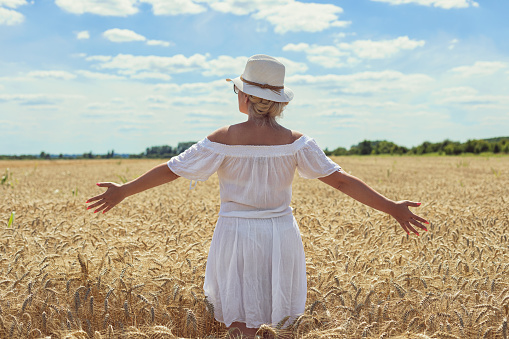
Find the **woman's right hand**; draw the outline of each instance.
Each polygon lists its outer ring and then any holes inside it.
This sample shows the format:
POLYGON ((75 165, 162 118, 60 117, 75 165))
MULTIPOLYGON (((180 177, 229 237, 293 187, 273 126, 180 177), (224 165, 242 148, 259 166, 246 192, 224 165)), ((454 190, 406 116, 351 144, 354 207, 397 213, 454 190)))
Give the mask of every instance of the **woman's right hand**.
POLYGON ((96 208, 94 212, 95 213, 102 211, 102 213, 106 213, 126 198, 126 196, 122 185, 110 182, 105 182, 103 183, 97 183, 97 186, 101 187, 105 187, 108 189, 101 194, 100 194, 89 199, 86 203, 90 203, 95 202, 87 207, 87 210, 90 209, 96 208))
POLYGON ((394 217, 401 226, 406 233, 409 234, 412 232, 419 236, 419 234, 416 228, 419 228, 425 231, 428 231, 426 227, 420 223, 430 224, 429 222, 423 218, 417 215, 410 211, 409 207, 418 207, 422 204, 419 202, 414 202, 405 200, 403 201, 393 202, 389 211, 387 212, 393 217, 394 217))

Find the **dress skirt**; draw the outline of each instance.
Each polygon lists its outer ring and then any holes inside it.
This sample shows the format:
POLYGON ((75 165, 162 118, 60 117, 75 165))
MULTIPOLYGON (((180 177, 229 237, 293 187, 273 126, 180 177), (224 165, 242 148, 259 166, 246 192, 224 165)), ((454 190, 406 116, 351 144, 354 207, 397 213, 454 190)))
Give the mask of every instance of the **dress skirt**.
POLYGON ((305 258, 301 236, 295 219, 291 213, 280 217, 270 218, 255 218, 219 217, 212 239, 206 267, 204 290, 206 297, 214 306, 214 313, 217 320, 229 326, 234 322, 244 322, 248 328, 257 328, 264 324, 275 325, 288 315, 291 321, 304 312, 307 292, 305 258))

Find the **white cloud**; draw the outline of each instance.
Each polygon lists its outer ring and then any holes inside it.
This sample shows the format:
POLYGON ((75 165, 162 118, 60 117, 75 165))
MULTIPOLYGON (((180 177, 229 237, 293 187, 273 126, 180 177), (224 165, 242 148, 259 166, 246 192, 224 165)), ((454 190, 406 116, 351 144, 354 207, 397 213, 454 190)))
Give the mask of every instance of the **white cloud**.
POLYGON ((131 75, 131 78, 136 79, 151 79, 162 80, 167 81, 171 79, 171 77, 170 75, 158 72, 143 72, 139 73, 131 75))
POLYGON ((104 32, 103 31, 103 36, 107 39, 113 42, 122 42, 141 41, 145 41, 146 39, 145 37, 139 34, 138 34, 131 30, 127 29, 123 29, 113 28, 115 29, 110 29, 104 32))
POLYGON ((306 43, 301 43, 297 44, 288 44, 283 47, 283 51, 305 52, 309 61, 320 65, 327 68, 334 68, 346 66, 345 62, 341 60, 341 57, 350 55, 348 53, 340 50, 334 46, 328 46, 310 45, 306 43))
MULTIPOLYGON (((265 20, 272 24, 276 33, 283 34, 289 32, 319 32, 332 27, 347 27, 351 22, 338 20, 338 15, 344 12, 342 8, 333 4, 307 3, 291 0, 280 0, 276 2, 271 0, 144 0, 55 0, 56 5, 69 12, 77 14, 89 13, 106 16, 126 16, 135 14, 139 11, 138 7, 140 3, 147 3, 152 5, 152 10, 155 15, 167 15, 198 14, 207 11, 206 4, 217 11, 239 15, 250 15, 256 19, 265 20)), ((21 0, 8 0, 12 2, 21 0)))
POLYGON ((358 40, 351 43, 341 43, 338 45, 340 49, 346 50, 350 50, 360 58, 369 59, 381 59, 390 57, 402 50, 411 50, 425 45, 425 41, 421 40, 412 40, 407 37, 409 36, 402 36, 392 40, 382 40, 378 41, 366 40, 358 40))
POLYGON ((384 2, 393 5, 410 4, 414 4, 426 6, 430 6, 437 7, 445 9, 460 8, 466 8, 471 6, 474 7, 479 7, 478 3, 472 0, 372 0, 370 1, 384 2))
POLYGON ((231 104, 231 99, 227 98, 220 98, 216 96, 180 96, 182 95, 176 96, 152 95, 148 95, 145 99, 148 103, 156 105, 155 107, 161 107, 161 105, 172 105, 195 106, 199 106, 205 104, 222 105, 226 105, 231 104))
POLYGON ((114 57, 110 56, 100 55, 95 55, 97 56, 92 56, 86 57, 85 61, 96 61, 105 62, 109 61, 114 57))
POLYGON ((179 86, 181 91, 189 91, 195 93, 209 93, 213 90, 221 90, 225 88, 224 85, 228 86, 230 84, 223 80, 217 80, 209 82, 187 83, 183 84, 179 86))
POLYGON ((164 104, 169 102, 169 98, 163 95, 150 95, 146 97, 145 100, 146 101, 150 103, 159 104, 164 104))
POLYGON ((174 0, 170 1, 166 0, 140 0, 140 2, 151 3, 153 12, 156 15, 168 15, 191 14, 197 14, 206 11, 206 8, 196 3, 191 0, 174 0))
POLYGON ((400 91, 411 92, 419 90, 427 86, 435 80, 424 74, 404 74, 398 71, 386 70, 388 71, 370 72, 364 72, 347 75, 341 75, 331 74, 319 76, 305 75, 293 75, 288 78, 288 83, 297 85, 302 84, 316 85, 318 87, 327 87, 330 89, 338 90, 344 93, 355 94, 361 94, 391 92, 400 91))
POLYGON ((283 51, 303 51, 309 54, 316 55, 322 55, 336 57, 348 55, 348 53, 341 51, 335 46, 330 46, 310 45, 306 43, 302 43, 298 44, 289 44, 283 47, 283 51))
POLYGON ((375 41, 369 40, 359 40, 348 43, 340 43, 336 46, 328 45, 329 46, 314 45, 310 45, 306 43, 292 44, 288 44, 283 47, 283 51, 303 52, 307 54, 307 59, 311 62, 315 63, 327 68, 335 68, 349 66, 359 63, 358 58, 365 59, 377 59, 388 58, 396 54, 402 50, 411 50, 425 45, 425 41, 421 40, 411 40, 406 35, 395 39, 375 41))
POLYGON ((27 76, 32 78, 49 79, 70 80, 76 78, 76 75, 72 73, 65 71, 61 71, 53 70, 51 71, 32 71, 28 73, 27 72, 27 76))
POLYGON ((138 0, 55 0, 55 4, 64 10, 76 14, 81 14, 88 13, 106 16, 119 16, 123 17, 135 14, 139 11, 136 5, 138 0))
POLYGON ((0 8, 0 25, 14 25, 22 23, 24 20, 24 16, 20 13, 16 11, 1 7, 0 8))
POLYGON ((293 74, 306 72, 308 70, 308 66, 304 63, 298 62, 282 57, 276 57, 279 61, 285 65, 285 75, 291 75, 293 74))
POLYGON ((82 99, 85 97, 78 95, 66 95, 44 94, 4 94, 0 96, 0 101, 12 101, 22 105, 33 106, 50 105, 54 105, 61 102, 65 100, 71 100, 82 99))
MULTIPOLYGON (((244 69, 247 57, 218 56, 216 59, 209 59, 209 55, 196 54, 189 57, 180 54, 168 57, 152 55, 144 56, 138 56, 127 54, 119 54, 113 57, 101 56, 90 56, 85 59, 89 61, 99 61, 93 66, 99 69, 110 69, 115 70, 120 74, 136 78, 134 75, 141 72, 149 72, 145 75, 138 76, 140 79, 154 73, 158 74, 159 78, 165 80, 172 74, 190 72, 194 71, 199 72, 205 76, 226 76, 231 77, 240 75, 244 69)), ((284 58, 277 58, 286 66, 286 74, 292 74, 305 72, 308 68, 306 64, 294 61, 284 58)))
POLYGON ((171 42, 159 40, 148 40, 147 43, 147 45, 154 46, 160 46, 167 47, 171 46, 171 42))
POLYGON ((476 109, 480 108, 495 107, 501 105, 506 105, 508 102, 507 97, 503 96, 491 95, 465 95, 452 96, 441 99, 437 103, 444 104, 452 104, 463 105, 467 106, 466 108, 476 109))
POLYGON ((452 39, 449 43, 448 49, 451 50, 453 50, 459 42, 459 40, 457 39, 452 39))
POLYGON ((173 105, 194 106, 200 106, 205 104, 224 105, 228 105, 232 103, 231 99, 215 97, 211 96, 189 97, 183 97, 179 96, 179 97, 170 98, 169 103, 173 105))
POLYGON ((113 42, 121 43, 125 42, 140 41, 145 41, 147 45, 154 46, 158 46, 169 47, 171 44, 171 42, 159 40, 148 40, 146 37, 128 29, 121 29, 115 28, 107 30, 103 33, 103 37, 113 42))
POLYGON ((23 5, 27 5, 28 4, 26 0, 0 0, 0 6, 2 6, 12 8, 16 8, 23 5))
MULTIPOLYGON (((321 65, 322 67, 329 68, 340 68, 344 67, 349 66, 349 64, 345 62, 341 61, 341 59, 337 57, 335 57, 324 55, 308 55, 307 58, 309 61, 315 64, 321 65)), ((353 65, 353 62, 349 63, 353 65)))
POLYGON ((105 80, 123 80, 126 78, 124 77, 112 74, 103 73, 99 72, 94 72, 86 70, 79 70, 75 72, 82 76, 90 79, 105 80))
POLYGON ((85 31, 81 31, 76 33, 76 38, 79 40, 85 39, 89 39, 90 37, 90 35, 88 31, 86 29, 85 31))
POLYGON ((129 103, 129 98, 115 98, 108 101, 97 102, 93 102, 89 103, 84 107, 88 110, 107 112, 110 117, 119 113, 114 111, 122 111, 129 110, 134 108, 130 102, 129 103))
POLYGON ((154 86, 154 90, 161 92, 175 93, 176 92, 184 92, 188 91, 192 93, 210 93, 214 90, 218 90, 222 91, 226 86, 231 86, 224 80, 215 80, 210 82, 187 83, 181 84, 172 83, 164 84, 158 84, 154 86))
POLYGON ((283 51, 306 52, 305 51, 309 50, 310 46, 310 45, 306 43, 302 43, 296 44, 291 43, 289 44, 288 44, 283 47, 283 51))
POLYGON ((171 92, 178 92, 181 90, 181 86, 179 84, 173 83, 166 83, 162 84, 158 84, 153 87, 155 91, 164 92, 166 91, 171 92))
POLYGON ((277 1, 269 0, 199 0, 209 4, 211 8, 217 11, 239 15, 246 15, 250 14, 253 18, 267 21, 275 27, 274 29, 276 33, 283 34, 289 32, 317 32, 322 31, 331 27, 347 27, 351 22, 341 21, 338 20, 338 15, 343 12, 342 8, 332 4, 306 3, 293 0, 281 0, 277 1))
POLYGON ((509 97, 500 95, 488 95, 480 94, 478 90, 472 87, 464 86, 457 87, 450 87, 442 89, 433 93, 437 98, 437 103, 440 105, 465 105, 464 109, 494 108, 498 107, 505 108, 509 102, 509 97))
MULTIPOLYGON (((128 54, 120 54, 103 61, 104 60, 94 59, 96 60, 102 62, 95 66, 100 69, 115 69, 132 73, 143 71, 145 71, 172 74, 173 73, 182 73, 197 70, 202 70, 207 60, 207 55, 196 54, 189 57, 180 54, 169 57, 165 57, 152 55, 144 56, 136 56, 128 54)), ((87 60, 93 60, 90 56, 87 60)))
POLYGON ((338 20, 338 14, 342 13, 343 9, 337 6, 330 4, 306 3, 295 1, 289 1, 288 3, 280 5, 272 5, 262 8, 252 16, 257 19, 263 19, 268 21, 275 26, 275 32, 281 34, 289 32, 298 32, 302 31, 309 32, 319 32, 332 27, 344 27, 349 26, 350 22, 338 20))
POLYGON ((461 87, 450 87, 442 89, 441 90, 434 93, 436 95, 447 97, 451 96, 466 95, 476 95, 479 91, 471 87, 463 86, 459 86, 461 87))
POLYGON ((508 64, 503 62, 487 62, 477 61, 474 65, 470 66, 462 66, 451 69, 451 72, 456 73, 464 77, 478 76, 482 76, 491 75, 503 69, 508 67, 508 64))
POLYGON ((208 62, 206 69, 203 74, 207 76, 220 76, 228 74, 235 77, 239 75, 243 72, 248 57, 233 57, 222 55, 216 59, 208 62))
MULTIPOLYGON (((251 13, 255 12, 263 8, 269 7, 274 5, 274 0, 218 0, 205 0, 214 10, 226 13, 231 13, 237 15, 247 15, 251 13)), ((289 1, 285 0, 281 1, 281 0, 277 3, 288 3, 289 1)))

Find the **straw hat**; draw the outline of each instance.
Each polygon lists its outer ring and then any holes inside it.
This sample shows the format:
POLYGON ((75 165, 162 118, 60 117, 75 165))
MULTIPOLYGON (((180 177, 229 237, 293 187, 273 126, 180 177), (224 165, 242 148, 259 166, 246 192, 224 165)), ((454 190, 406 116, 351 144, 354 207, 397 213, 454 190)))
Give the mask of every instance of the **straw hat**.
POLYGON ((245 67, 243 74, 239 77, 232 79, 225 79, 234 83, 237 88, 244 93, 265 99, 277 102, 288 102, 292 100, 294 95, 292 90, 284 86, 285 66, 276 59, 269 55, 255 55, 249 58, 245 67))

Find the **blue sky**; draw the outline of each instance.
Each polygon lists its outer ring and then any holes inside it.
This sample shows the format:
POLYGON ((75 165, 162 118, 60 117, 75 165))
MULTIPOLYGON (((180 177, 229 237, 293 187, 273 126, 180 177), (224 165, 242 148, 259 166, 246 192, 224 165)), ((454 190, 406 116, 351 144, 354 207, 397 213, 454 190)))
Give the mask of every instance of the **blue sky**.
POLYGON ((294 90, 295 98, 287 108, 281 123, 315 138, 322 148, 349 147, 363 140, 388 140, 410 147, 426 141, 438 142, 447 138, 460 141, 509 135, 509 27, 507 20, 509 1, 436 0, 141 0, 0 0, 0 154, 77 153, 89 152, 104 153, 112 149, 119 153, 140 153, 147 147, 200 139, 221 126, 241 122, 245 117, 237 110, 235 94, 224 79, 241 75, 248 56, 268 53, 286 64, 286 85, 294 90))

